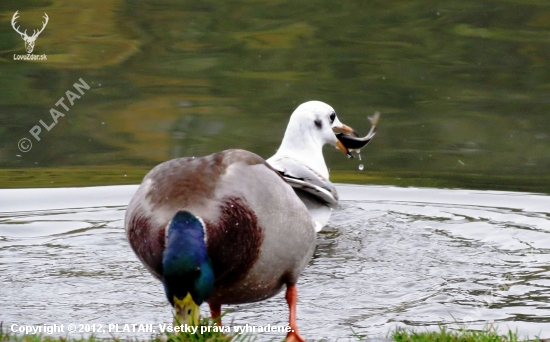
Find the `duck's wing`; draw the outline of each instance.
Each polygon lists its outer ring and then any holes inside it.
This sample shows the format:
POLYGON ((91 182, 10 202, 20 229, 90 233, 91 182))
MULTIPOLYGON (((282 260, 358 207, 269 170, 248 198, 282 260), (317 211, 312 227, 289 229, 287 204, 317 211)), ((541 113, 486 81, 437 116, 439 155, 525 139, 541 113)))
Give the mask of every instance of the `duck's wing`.
POLYGON ((266 161, 295 189, 298 189, 304 191, 330 208, 336 208, 338 204, 338 194, 333 184, 327 179, 299 161, 286 156, 280 156, 282 157, 271 158, 266 161))

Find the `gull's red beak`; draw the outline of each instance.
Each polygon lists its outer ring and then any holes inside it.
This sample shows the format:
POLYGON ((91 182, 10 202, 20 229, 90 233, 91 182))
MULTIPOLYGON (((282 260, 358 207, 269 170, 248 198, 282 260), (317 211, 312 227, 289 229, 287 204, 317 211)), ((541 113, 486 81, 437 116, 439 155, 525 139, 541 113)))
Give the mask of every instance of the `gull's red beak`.
POLYGON ((341 124, 340 125, 336 125, 332 127, 335 130, 337 130, 345 133, 352 134, 352 135, 357 137, 358 136, 356 132, 350 127, 344 124, 339 123, 341 124))

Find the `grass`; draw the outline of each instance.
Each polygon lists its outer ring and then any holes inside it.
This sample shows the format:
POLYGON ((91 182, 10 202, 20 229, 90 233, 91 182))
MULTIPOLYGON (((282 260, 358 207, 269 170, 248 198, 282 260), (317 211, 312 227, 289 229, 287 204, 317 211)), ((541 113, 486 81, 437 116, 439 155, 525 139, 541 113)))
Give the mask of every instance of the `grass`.
POLYGON ((346 171, 336 170, 331 172, 330 179, 333 183, 361 184, 380 185, 391 185, 405 187, 410 187, 448 188, 452 189, 456 188, 478 190, 520 191, 525 192, 546 193, 550 193, 550 176, 512 175, 481 174, 463 173, 435 172, 393 171, 346 171))
POLYGON ((145 175, 150 169, 127 166, 121 166, 101 167, 94 166, 90 167, 73 167, 51 168, 8 169, 0 169, 0 188, 29 188, 62 187, 76 187, 91 186, 114 185, 137 184, 141 183, 145 175))
MULTIPOLYGON (((440 326, 438 331, 431 331, 419 332, 400 328, 388 334, 389 338, 398 342, 550 342, 550 339, 521 340, 515 332, 510 331, 506 334, 499 334, 496 327, 488 326, 482 330, 469 330, 465 328, 454 329, 450 329, 444 326, 440 326)), ((236 342, 254 341, 254 337, 246 334, 240 335, 236 333, 227 334, 223 333, 210 331, 196 334, 183 332, 175 333, 171 333, 167 332, 156 336, 152 336, 150 340, 141 340, 135 339, 130 341, 139 342, 236 342)), ((86 338, 60 337, 45 336, 41 334, 23 335, 14 334, 9 332, 0 324, 0 342, 103 342, 107 341, 118 342, 129 340, 112 336, 107 338, 102 338, 96 335, 92 335, 86 338)), ((214 322, 210 319, 204 318, 198 327, 214 327, 214 322)), ((355 337, 360 341, 365 341, 366 337, 358 335, 354 332, 355 337)))
MULTIPOLYGON (((439 172, 382 171, 354 171, 332 170, 330 176, 333 183, 384 185, 442 188, 458 188, 484 190, 496 190, 550 193, 550 176, 534 176, 479 174, 462 174, 439 172)), ((39 188, 95 186, 134 184, 140 184, 143 178, 150 168, 117 165, 112 166, 69 167, 53 168, 0 169, 0 188, 39 188)))
POLYGON ((397 342, 528 342, 548 342, 548 340, 544 340, 537 338, 534 340, 523 340, 518 337, 517 333, 510 330, 507 334, 499 334, 496 327, 491 325, 486 327, 482 330, 469 330, 463 327, 458 329, 450 329, 444 326, 439 326, 439 331, 427 332, 418 332, 402 329, 398 329, 391 333, 390 337, 397 342))

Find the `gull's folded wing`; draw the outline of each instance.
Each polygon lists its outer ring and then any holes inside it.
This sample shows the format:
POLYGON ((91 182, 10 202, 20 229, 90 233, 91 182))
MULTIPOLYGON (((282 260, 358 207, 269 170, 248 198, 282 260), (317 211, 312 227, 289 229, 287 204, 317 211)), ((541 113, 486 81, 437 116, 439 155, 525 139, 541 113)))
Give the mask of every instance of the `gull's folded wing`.
POLYGON ((270 159, 267 161, 274 169, 278 171, 281 175, 293 188, 302 190, 310 194, 316 199, 332 208, 336 208, 338 204, 338 194, 333 184, 327 179, 323 177, 310 168, 296 160, 288 157, 280 157, 276 159, 270 159))

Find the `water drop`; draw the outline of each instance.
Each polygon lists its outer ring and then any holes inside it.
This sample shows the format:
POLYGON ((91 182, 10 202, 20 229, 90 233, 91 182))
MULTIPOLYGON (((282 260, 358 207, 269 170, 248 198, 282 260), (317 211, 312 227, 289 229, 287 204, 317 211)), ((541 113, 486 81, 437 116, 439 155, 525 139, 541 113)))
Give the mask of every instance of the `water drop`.
POLYGON ((358 169, 362 171, 364 169, 364 165, 363 164, 359 164, 358 169))
POLYGON ((360 161, 362 160, 361 155, 362 154, 358 154, 358 157, 360 161))

